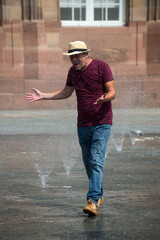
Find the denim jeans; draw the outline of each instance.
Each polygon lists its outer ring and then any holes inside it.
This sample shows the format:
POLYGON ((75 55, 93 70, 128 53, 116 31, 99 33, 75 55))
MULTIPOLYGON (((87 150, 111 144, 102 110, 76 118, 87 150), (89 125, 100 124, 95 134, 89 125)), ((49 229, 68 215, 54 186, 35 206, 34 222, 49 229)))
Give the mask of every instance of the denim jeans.
POLYGON ((103 164, 105 157, 107 142, 108 141, 111 129, 111 125, 107 124, 101 124, 103 125, 98 125, 86 127, 78 127, 78 132, 79 142, 82 150, 82 154, 83 160, 87 175, 89 179, 89 190, 87 194, 87 200, 90 199, 97 205, 98 199, 103 197, 103 188, 102 184, 103 172, 103 164))

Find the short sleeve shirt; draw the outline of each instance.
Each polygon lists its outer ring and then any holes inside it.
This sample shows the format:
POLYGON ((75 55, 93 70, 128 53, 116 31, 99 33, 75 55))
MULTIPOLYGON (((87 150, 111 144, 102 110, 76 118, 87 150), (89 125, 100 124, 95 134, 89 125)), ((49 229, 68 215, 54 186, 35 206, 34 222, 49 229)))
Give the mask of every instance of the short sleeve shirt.
POLYGON ((86 69, 83 72, 75 69, 73 66, 69 69, 66 85, 69 86, 74 86, 75 88, 77 99, 78 121, 78 126, 88 126, 104 124, 104 123, 112 125, 112 108, 111 101, 102 103, 94 104, 95 101, 106 92, 105 86, 104 84, 108 82, 113 80, 113 76, 111 70, 109 66, 106 62, 99 60, 93 59, 86 69))

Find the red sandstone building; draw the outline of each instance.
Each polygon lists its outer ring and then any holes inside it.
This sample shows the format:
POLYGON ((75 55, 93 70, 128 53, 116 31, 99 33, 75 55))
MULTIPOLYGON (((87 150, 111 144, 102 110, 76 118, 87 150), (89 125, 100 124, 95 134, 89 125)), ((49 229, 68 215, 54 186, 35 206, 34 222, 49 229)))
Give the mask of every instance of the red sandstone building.
MULTIPOLYGON (((33 87, 38 88, 43 91, 51 91, 63 87, 66 79, 67 73, 70 63, 67 57, 63 57, 62 53, 67 50, 69 41, 80 40, 85 41, 91 50, 91 57, 101 59, 109 63, 114 75, 118 96, 115 102, 115 107, 123 107, 123 98, 128 90, 128 98, 131 91, 139 92, 133 101, 133 106, 146 107, 160 107, 160 11, 160 0, 55 0, 0 0, 0 110, 13 109, 44 108, 57 108, 57 103, 50 102, 44 103, 27 104, 24 99, 24 93, 33 87)), ((58 108, 66 107, 66 103, 62 102, 58 108)), ((69 101, 67 107, 74 107, 69 101)))

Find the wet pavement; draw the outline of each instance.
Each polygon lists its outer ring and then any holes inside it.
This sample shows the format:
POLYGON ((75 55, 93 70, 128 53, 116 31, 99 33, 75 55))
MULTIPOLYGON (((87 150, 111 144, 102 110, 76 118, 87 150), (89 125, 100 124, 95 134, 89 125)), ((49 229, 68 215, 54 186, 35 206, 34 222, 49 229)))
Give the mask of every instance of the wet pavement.
POLYGON ((72 239, 87 240, 105 239, 108 240, 130 239, 137 240, 160 240, 160 234, 160 146, 160 110, 156 109, 138 109, 134 110, 114 110, 114 124, 108 146, 104 168, 104 176, 103 180, 104 190, 104 203, 100 208, 97 217, 89 217, 83 213, 82 209, 86 202, 86 195, 88 188, 88 182, 82 162, 80 149, 78 143, 76 132, 76 112, 72 110, 66 111, 0 111, 0 228, 0 239, 5 240, 68 240, 72 239), (137 135, 135 130, 141 130, 143 135, 137 135))

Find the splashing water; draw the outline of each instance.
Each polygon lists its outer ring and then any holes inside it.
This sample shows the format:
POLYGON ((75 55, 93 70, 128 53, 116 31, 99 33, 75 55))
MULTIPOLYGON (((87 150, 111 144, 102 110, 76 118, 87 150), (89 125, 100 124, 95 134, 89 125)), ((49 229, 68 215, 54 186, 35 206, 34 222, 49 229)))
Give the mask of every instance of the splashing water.
POLYGON ((121 134, 115 134, 111 136, 111 140, 113 145, 119 153, 120 152, 121 152, 123 147, 124 139, 124 133, 119 133, 121 134))
POLYGON ((137 136, 134 132, 130 132, 130 135, 129 133, 132 145, 135 145, 136 140, 137 136))
POLYGON ((66 172, 67 176, 69 176, 72 169, 75 163, 74 159, 73 161, 65 161, 64 159, 64 164, 63 165, 66 172))
POLYGON ((46 157, 46 152, 32 152, 32 160, 34 164, 34 167, 36 170, 40 179, 42 186, 43 190, 46 186, 46 184, 48 180, 53 168, 52 163, 52 155, 51 153, 48 159, 48 153, 47 156, 47 160, 46 157))
POLYGON ((114 145, 117 151, 120 152, 122 151, 124 139, 124 134, 119 135, 121 136, 116 137, 116 139, 114 141, 114 145))
POLYGON ((36 169, 39 176, 42 184, 42 188, 44 189, 48 180, 49 176, 52 171, 49 166, 44 168, 43 168, 39 165, 36 163, 35 164, 35 169, 36 169))
POLYGON ((63 141, 65 138, 65 147, 63 147, 60 145, 58 146, 59 154, 59 155, 62 160, 64 168, 66 172, 67 176, 69 176, 72 169, 79 155, 79 145, 77 141, 77 135, 76 137, 70 134, 68 136, 68 134, 64 136, 63 137, 63 141))
POLYGON ((130 131, 130 133, 129 133, 132 145, 135 145, 136 141, 140 138, 139 137, 143 135, 141 130, 136 130, 134 131, 130 131))

